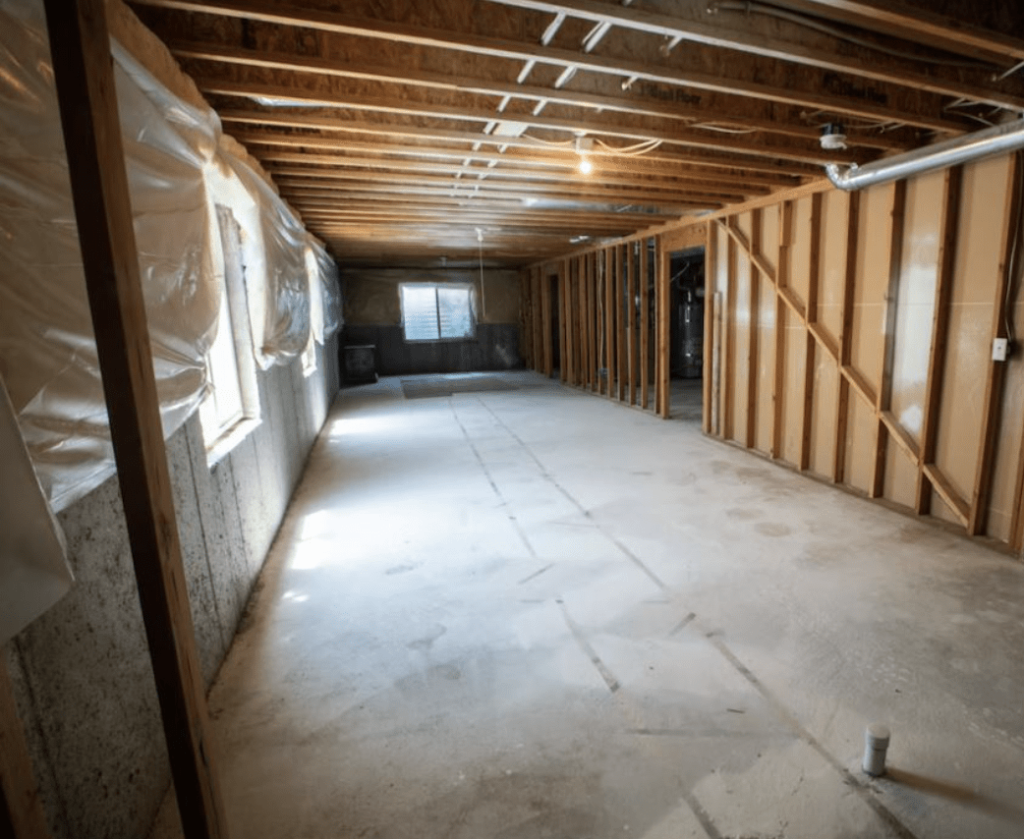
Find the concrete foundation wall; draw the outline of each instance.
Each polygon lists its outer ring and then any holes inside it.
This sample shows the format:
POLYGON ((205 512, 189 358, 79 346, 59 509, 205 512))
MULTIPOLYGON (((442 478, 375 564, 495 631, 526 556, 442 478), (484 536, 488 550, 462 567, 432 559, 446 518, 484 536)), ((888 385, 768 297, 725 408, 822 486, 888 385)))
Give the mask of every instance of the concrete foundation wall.
POLYGON ((524 366, 520 348, 520 327, 514 324, 477 324, 477 336, 473 340, 433 342, 405 342, 402 326, 376 325, 367 326, 347 325, 344 329, 344 340, 347 345, 375 345, 376 370, 379 375, 393 375, 515 369, 524 366))
POLYGON ((463 269, 441 270, 383 270, 350 270, 342 272, 342 285, 345 302, 345 325, 342 343, 349 345, 374 345, 377 373, 384 375, 514 369, 523 366, 519 327, 521 299, 519 275, 512 271, 485 270, 482 279, 479 271, 463 269), (464 283, 471 286, 476 327, 476 337, 467 341, 406 342, 404 338, 399 288, 402 283, 464 283))
MULTIPOLYGON (((77 582, 69 595, 8 645, 5 652, 54 839, 90 837, 144 838, 171 780, 117 482, 115 477, 60 514, 77 582)), ((337 340, 318 349, 317 372, 305 377, 300 360, 258 374, 262 424, 211 468, 208 464, 197 414, 166 443, 202 674, 209 687, 232 641, 253 586, 338 385, 337 340)))

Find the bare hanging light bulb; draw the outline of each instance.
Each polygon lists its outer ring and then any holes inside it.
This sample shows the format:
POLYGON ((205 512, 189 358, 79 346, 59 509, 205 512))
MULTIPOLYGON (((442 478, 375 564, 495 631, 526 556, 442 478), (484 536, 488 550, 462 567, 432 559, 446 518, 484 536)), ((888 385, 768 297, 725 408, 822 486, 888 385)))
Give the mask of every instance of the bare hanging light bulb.
POLYGON ((593 148, 593 140, 578 133, 575 140, 575 150, 579 156, 578 171, 584 175, 589 175, 593 170, 593 166, 586 153, 593 148))

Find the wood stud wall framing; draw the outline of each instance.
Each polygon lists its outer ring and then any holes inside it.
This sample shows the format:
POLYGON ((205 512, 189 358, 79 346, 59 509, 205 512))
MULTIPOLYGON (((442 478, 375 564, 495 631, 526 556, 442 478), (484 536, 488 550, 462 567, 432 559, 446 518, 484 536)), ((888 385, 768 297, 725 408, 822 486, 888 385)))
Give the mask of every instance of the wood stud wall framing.
POLYGON ((550 318, 536 315, 538 311, 553 311, 555 285, 536 280, 558 271, 558 335, 561 363, 559 373, 560 381, 666 417, 670 414, 670 401, 668 348, 670 323, 669 252, 662 247, 658 237, 636 238, 583 253, 558 262, 534 267, 522 275, 525 366, 551 377, 554 373, 552 324, 550 318))
POLYGON ((1024 385, 1024 372, 1016 355, 1007 362, 991 361, 991 338, 1007 337, 1009 324, 1022 320, 1017 278, 1011 276, 1015 232, 1021 221, 1018 157, 1012 155, 856 193, 829 191, 783 195, 777 203, 712 217, 708 244, 704 431, 870 498, 885 500, 913 513, 942 518, 972 536, 986 536, 1019 553, 1024 542, 1024 439, 1017 430, 1022 408, 1004 397, 1024 385), (908 379, 909 356, 917 351, 923 376, 918 386, 908 379), (931 284, 922 300, 922 276, 931 284), (1015 469, 998 468, 1009 458, 1015 469), (765 237, 777 229, 777 242, 765 237))

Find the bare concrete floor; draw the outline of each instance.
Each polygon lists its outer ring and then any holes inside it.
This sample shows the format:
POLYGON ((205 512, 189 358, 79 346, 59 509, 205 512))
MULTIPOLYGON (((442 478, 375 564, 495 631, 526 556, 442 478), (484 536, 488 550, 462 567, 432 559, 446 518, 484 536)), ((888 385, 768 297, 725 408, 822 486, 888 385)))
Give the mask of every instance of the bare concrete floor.
POLYGON ((1007 558, 702 437, 696 423, 666 422, 525 373, 511 375, 519 390, 405 400, 397 379, 345 391, 334 407, 266 567, 255 603, 212 692, 231 836, 247 839, 370 837, 377 839, 682 839, 686 837, 1021 839, 1024 825, 1024 567, 1007 558), (873 721, 891 725, 890 776, 873 781, 859 771, 864 726, 873 721))

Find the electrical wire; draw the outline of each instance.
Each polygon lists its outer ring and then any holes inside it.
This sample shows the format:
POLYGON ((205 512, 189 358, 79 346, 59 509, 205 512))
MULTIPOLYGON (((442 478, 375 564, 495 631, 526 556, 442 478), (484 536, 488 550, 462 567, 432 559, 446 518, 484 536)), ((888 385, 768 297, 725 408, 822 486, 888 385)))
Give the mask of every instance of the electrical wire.
POLYGON ((550 141, 524 133, 521 136, 526 139, 546 146, 566 148, 574 148, 575 140, 561 141, 550 141))
POLYGON ((712 124, 706 124, 696 123, 689 126, 692 128, 714 131, 727 134, 742 135, 757 133, 758 129, 736 129, 719 126, 712 124))
POLYGON ((826 122, 816 123, 815 127, 820 129, 831 123, 841 122, 845 128, 856 130, 877 130, 882 133, 902 127, 906 124, 892 120, 887 121, 875 120, 852 119, 846 116, 840 117, 834 116, 823 110, 819 110, 803 115, 803 119, 808 123, 819 117, 826 117, 826 122))
POLYGON ((663 141, 654 139, 639 143, 632 146, 622 147, 618 147, 612 146, 597 138, 594 143, 606 151, 621 156, 639 156, 650 152, 661 146, 663 141))
POLYGON ((900 50, 887 47, 865 39, 858 38, 845 31, 796 13, 786 11, 749 0, 719 0, 708 5, 708 12, 731 11, 762 14, 795 23, 830 35, 844 41, 896 57, 934 65, 975 69, 992 69, 992 65, 962 60, 945 59, 908 54, 900 50))

